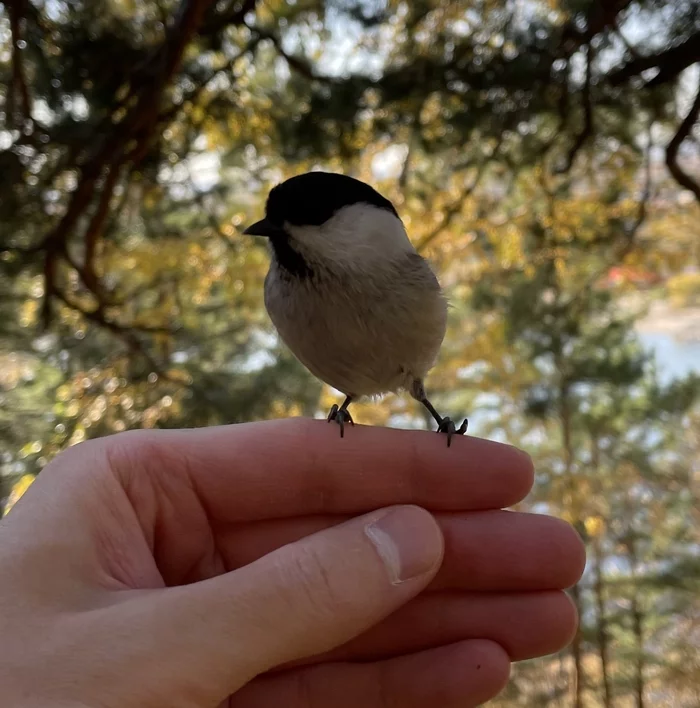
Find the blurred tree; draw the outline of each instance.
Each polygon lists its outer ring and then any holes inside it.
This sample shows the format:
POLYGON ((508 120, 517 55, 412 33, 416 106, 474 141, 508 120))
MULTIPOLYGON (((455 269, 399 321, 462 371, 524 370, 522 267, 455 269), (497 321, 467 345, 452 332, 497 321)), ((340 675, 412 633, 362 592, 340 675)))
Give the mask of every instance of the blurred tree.
MULTIPOLYGON (((573 188, 570 178, 549 180, 539 167, 516 180, 512 196, 513 210, 526 201, 529 210, 519 219, 516 214, 484 228, 482 248, 494 255, 480 273, 470 298, 475 317, 502 318, 500 356, 520 362, 515 386, 500 401, 501 409, 515 412, 506 438, 534 451, 540 482, 530 503, 567 519, 591 539, 591 569, 583 583, 571 591, 583 625, 572 646, 572 670, 550 683, 547 691, 524 680, 525 705, 559 703, 579 708, 602 689, 602 706, 613 706, 613 695, 638 695, 636 706, 643 706, 647 685, 648 614, 658 601, 651 590, 641 588, 640 574, 649 583, 666 559, 677 556, 678 550, 667 536, 666 523, 685 533, 684 544, 696 542, 683 520, 692 497, 681 498, 685 457, 669 454, 682 448, 688 416, 700 396, 700 378, 676 382, 667 390, 657 384, 652 362, 636 341, 631 314, 620 310, 617 297, 601 285, 599 275, 617 254, 617 244, 628 242, 627 230, 636 228, 640 216, 625 218, 625 200, 591 201, 583 175, 573 188), (618 631, 628 649, 626 662, 636 667, 629 682, 622 681, 626 667, 613 666, 611 631, 618 631), (608 608, 611 602, 620 602, 627 597, 628 610, 613 622, 608 608), (612 563, 626 563, 631 584, 621 587, 612 563), (591 677, 590 658, 597 652, 600 660, 599 677, 591 677), (616 593, 608 587, 618 583, 616 593)), ((659 614, 655 633, 669 628, 659 614)), ((685 579, 697 584, 696 571, 685 579)), ((615 665, 620 659, 621 648, 614 654, 615 665)), ((493 425, 503 427, 503 415, 493 425)))
MULTIPOLYGON (((279 353, 260 306, 265 257, 261 249, 233 236, 253 205, 249 181, 268 164, 255 148, 270 142, 263 110, 276 83, 274 55, 259 53, 256 95, 249 88, 252 53, 263 37, 246 26, 253 4, 199 2, 135 4, 115 1, 103 3, 13 3, 0 18, 0 31, 7 29, 2 100, 4 128, 0 133, 0 228, 4 297, 2 351, 18 372, 24 366, 33 386, 18 386, 22 376, 13 374, 5 388, 8 432, 2 441, 7 470, 38 469, 60 448, 93 435, 150 425, 199 425, 315 410, 321 388, 285 353, 279 353), (28 404, 33 397, 44 404, 40 414, 28 404), (30 425, 21 423, 28 415, 38 419, 30 425), (35 340, 38 327, 47 334, 35 340)), ((311 7, 287 15, 310 16, 311 7)))
MULTIPOLYGON (((374 183, 395 202, 417 248, 436 263, 452 304, 448 335, 430 384, 447 410, 472 413, 472 429, 525 446, 536 458, 539 484, 524 508, 561 515, 576 524, 590 545, 590 568, 573 594, 583 622, 570 654, 520 666, 506 693, 493 706, 696 706, 699 700, 697 482, 700 459, 698 383, 694 378, 664 384, 634 334, 638 291, 610 276, 611 267, 651 284, 668 277, 668 291, 681 304, 692 304, 700 252, 700 160, 696 132, 700 109, 700 5, 692 0, 603 0, 463 1, 277 0, 101 0, 14 0, 0 4, 0 496, 13 502, 56 451, 89 437, 136 427, 208 425, 276 416, 313 415, 329 405, 333 392, 315 382, 278 342, 262 308, 262 283, 268 259, 261 245, 237 234, 241 226, 258 215, 268 186, 291 174, 320 167, 347 172, 374 183)), ((389 397, 381 404, 360 404, 356 419, 369 424, 430 425, 406 398, 389 397)))

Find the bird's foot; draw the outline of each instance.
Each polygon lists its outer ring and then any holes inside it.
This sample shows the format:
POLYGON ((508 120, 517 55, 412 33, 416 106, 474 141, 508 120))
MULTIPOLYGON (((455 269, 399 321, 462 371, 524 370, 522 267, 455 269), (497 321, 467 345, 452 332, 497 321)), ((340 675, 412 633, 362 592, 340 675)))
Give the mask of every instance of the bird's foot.
POLYGON ((340 407, 336 404, 334 404, 329 413, 327 420, 329 422, 334 421, 338 423, 340 427, 340 437, 344 438, 344 427, 346 422, 348 422, 354 426, 354 422, 351 415, 347 409, 340 407))
POLYGON ((437 433, 447 433, 447 447, 450 447, 452 436, 456 434, 463 435, 467 432, 468 424, 468 419, 465 419, 460 427, 456 429, 455 423, 448 417, 444 417, 438 425, 437 433))

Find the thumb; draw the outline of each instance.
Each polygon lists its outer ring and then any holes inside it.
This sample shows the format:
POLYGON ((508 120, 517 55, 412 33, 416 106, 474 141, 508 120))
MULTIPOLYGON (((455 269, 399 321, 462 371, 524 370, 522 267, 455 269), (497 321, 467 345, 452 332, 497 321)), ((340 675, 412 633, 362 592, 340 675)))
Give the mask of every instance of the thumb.
POLYGON ((282 663, 327 651, 362 633, 422 591, 434 577, 443 559, 443 538, 439 527, 429 512, 415 506, 397 506, 356 518, 288 545, 243 568, 197 584, 167 591, 159 604, 160 630, 168 633, 169 658, 180 654, 185 672, 221 689, 220 700, 236 691, 252 677, 282 663))

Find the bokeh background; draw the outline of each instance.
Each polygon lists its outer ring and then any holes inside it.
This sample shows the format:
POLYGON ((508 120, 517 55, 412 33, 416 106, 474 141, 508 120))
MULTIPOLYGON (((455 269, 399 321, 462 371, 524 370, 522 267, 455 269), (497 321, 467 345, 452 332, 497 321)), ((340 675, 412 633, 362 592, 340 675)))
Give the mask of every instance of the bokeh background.
MULTIPOLYGON (((471 416, 471 432, 525 447, 537 462, 537 485, 523 508, 557 515, 575 524, 588 545, 586 576, 572 592, 583 622, 569 651, 518 666, 506 694, 489 704, 495 707, 697 708, 700 703, 700 405, 700 4, 695 0, 367 0, 143 0, 14 0, 0 4, 0 497, 5 513, 58 451, 92 437, 143 427, 199 426, 285 416, 322 415, 339 396, 313 380, 279 343, 262 306, 262 287, 268 260, 264 245, 240 234, 242 225, 260 217, 267 189, 285 177, 310 169, 337 170, 368 180, 394 201, 417 248, 435 264, 452 303, 450 330, 428 385, 440 410, 471 416)), ((407 427, 430 425, 409 398, 392 396, 354 409, 357 422, 407 427)))

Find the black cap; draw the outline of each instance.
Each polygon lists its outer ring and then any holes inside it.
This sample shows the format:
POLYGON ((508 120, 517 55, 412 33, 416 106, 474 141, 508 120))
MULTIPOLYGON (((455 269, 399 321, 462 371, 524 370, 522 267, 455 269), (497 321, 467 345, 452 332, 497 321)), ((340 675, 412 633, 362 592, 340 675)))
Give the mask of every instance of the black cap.
POLYGON ((266 217, 263 221, 280 228, 286 222, 299 226, 323 224, 343 207, 359 203, 369 204, 386 210, 399 217, 392 203, 369 185, 357 179, 341 174, 315 171, 292 177, 271 190, 266 205, 266 217))

